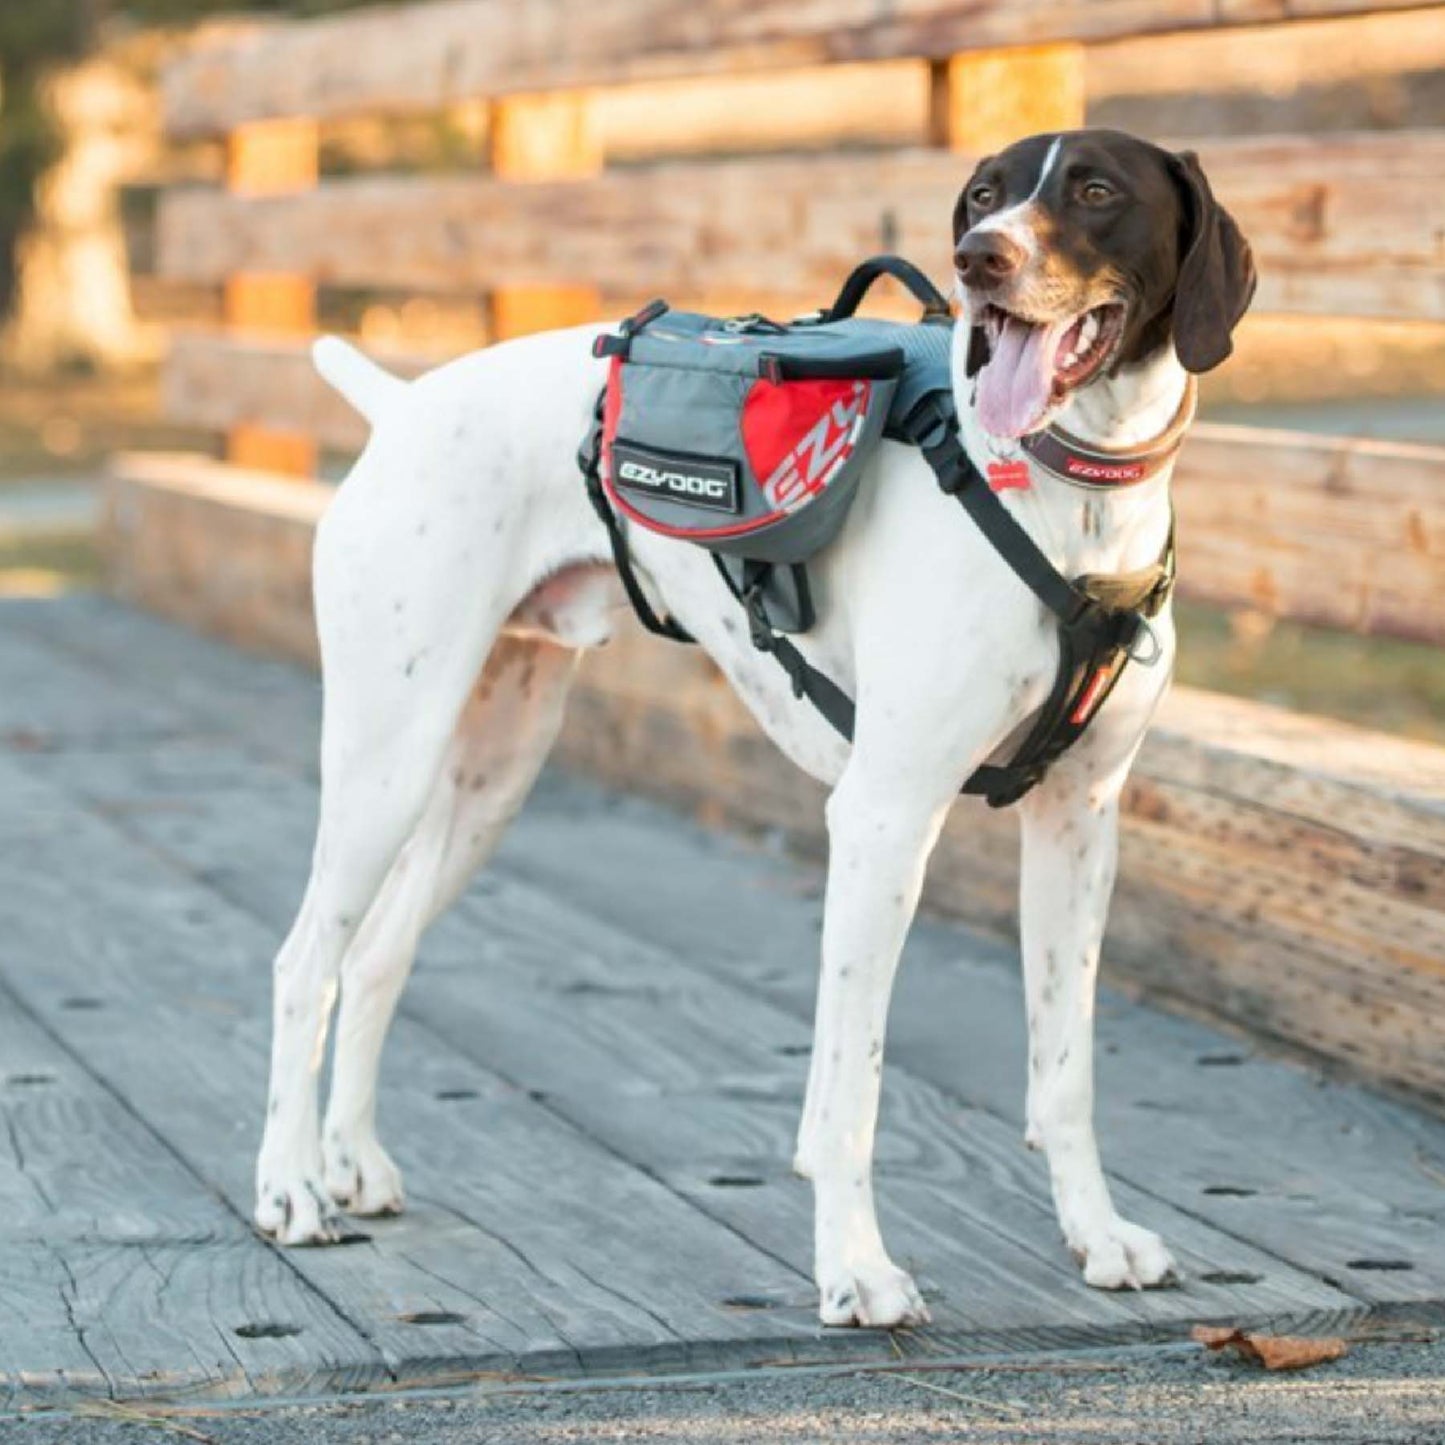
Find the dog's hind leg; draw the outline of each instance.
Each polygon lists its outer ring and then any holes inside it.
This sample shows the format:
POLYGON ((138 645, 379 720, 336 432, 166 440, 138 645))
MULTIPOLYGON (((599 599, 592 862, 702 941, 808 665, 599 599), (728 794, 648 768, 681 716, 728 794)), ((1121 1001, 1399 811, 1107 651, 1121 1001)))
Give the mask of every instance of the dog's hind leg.
POLYGON ((275 962, 270 1092, 256 1176, 258 1228, 288 1244, 327 1242, 337 1236, 336 1214, 325 1189, 316 1086, 342 960, 430 801, 464 703, 510 607, 507 556, 498 546, 480 558, 469 549, 484 524, 443 512, 434 492, 443 460, 420 455, 405 430, 381 427, 322 522, 315 551, 315 596, 325 690, 321 755, 321 801, 311 873, 299 914, 275 962))
POLYGON ((1101 1164, 1093 1124, 1093 1038, 1095 994, 1101 942, 1115 875, 1119 796, 1129 761, 1107 773, 1090 745, 1091 736, 1022 802, 1021 932, 1029 1029, 1028 1143, 1046 1152, 1060 1228, 1088 1283, 1103 1288, 1141 1288, 1170 1282, 1175 1264, 1157 1235, 1120 1217, 1115 1210, 1101 1164))
POLYGON ((399 1213, 404 1202, 401 1174, 375 1136, 377 1077, 385 1034, 409 974, 420 936, 428 924, 450 905, 489 856, 527 796, 557 734, 578 653, 542 640, 501 637, 465 706, 421 822, 403 850, 343 962, 331 1092, 322 1137, 326 1187, 332 1199, 353 1215, 399 1213))

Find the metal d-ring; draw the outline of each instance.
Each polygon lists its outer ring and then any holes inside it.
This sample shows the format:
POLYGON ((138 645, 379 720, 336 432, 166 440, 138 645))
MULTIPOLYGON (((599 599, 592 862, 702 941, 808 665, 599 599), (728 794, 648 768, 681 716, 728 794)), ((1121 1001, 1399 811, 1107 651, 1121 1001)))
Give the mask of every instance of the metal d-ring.
POLYGON ((1150 620, 1140 615, 1138 619, 1138 626, 1126 647, 1126 653, 1130 659, 1146 667, 1151 667, 1157 664, 1162 657, 1164 648, 1158 636, 1150 624, 1150 620), (1147 638, 1151 646, 1147 654, 1139 651, 1141 638, 1147 638))

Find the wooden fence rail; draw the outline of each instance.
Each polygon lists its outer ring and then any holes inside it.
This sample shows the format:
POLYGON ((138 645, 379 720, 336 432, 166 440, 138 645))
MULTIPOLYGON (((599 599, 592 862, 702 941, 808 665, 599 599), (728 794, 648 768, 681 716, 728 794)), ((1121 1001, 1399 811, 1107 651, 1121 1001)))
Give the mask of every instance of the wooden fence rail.
MULTIPOLYGON (((1334 438, 1256 428, 1199 424, 1190 435, 1178 469, 1175 492, 1186 559, 1180 582, 1185 595, 1226 605, 1246 603, 1262 612, 1316 624, 1445 644, 1445 448, 1334 438)), ((307 435, 340 450, 360 447, 369 429, 314 373, 306 346, 274 339, 246 339, 196 332, 176 336, 166 372, 166 411, 177 420, 222 431, 248 425, 307 435)), ((383 357, 403 373, 416 373, 426 364, 416 356, 383 357)))
POLYGON ((838 0, 807 4, 783 0, 594 0, 552 0, 545 5, 515 0, 452 0, 429 6, 422 20, 412 11, 384 8, 318 21, 276 26, 198 52, 168 70, 164 93, 168 128, 179 137, 222 132, 252 120, 297 114, 321 118, 360 113, 430 110, 454 100, 645 79, 897 57, 945 58, 962 51, 1053 42, 1085 41, 1418 7, 1418 0, 1160 0, 1143 6, 1135 0, 893 0, 838 0))
MULTIPOLYGON (((673 293, 759 289, 814 298, 827 294, 859 255, 895 248, 938 271, 947 268, 948 213, 971 164, 966 157, 940 149, 895 152, 668 164, 601 172, 584 180, 521 185, 487 176, 373 177, 333 181, 296 195, 252 198, 195 188, 167 194, 160 217, 160 265, 178 279, 215 282, 238 270, 297 270, 333 285, 443 291, 572 281, 581 276, 604 291, 673 293)), ((1201 148, 1216 190, 1249 234, 1260 264, 1259 309, 1445 320, 1445 271, 1440 252, 1445 226, 1445 132, 1232 141, 1201 148)))

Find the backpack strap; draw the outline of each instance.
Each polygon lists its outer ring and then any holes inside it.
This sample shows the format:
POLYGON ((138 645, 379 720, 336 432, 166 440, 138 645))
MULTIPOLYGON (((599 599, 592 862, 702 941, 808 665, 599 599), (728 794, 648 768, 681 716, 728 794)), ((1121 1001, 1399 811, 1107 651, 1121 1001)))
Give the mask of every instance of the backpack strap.
MULTIPOLYGON (((1054 686, 1034 725, 1008 764, 981 764, 960 788, 964 794, 984 796, 992 807, 1008 806, 1029 792, 1092 722, 1131 658, 1148 665, 1158 660, 1159 649, 1146 620, 1161 611, 1172 590, 1175 572, 1174 523, 1158 563, 1125 576, 1082 577, 1072 582, 1059 573, 981 477, 962 445, 950 405, 936 396, 928 396, 905 421, 902 434, 922 449, 943 490, 957 499, 1011 568, 1058 620, 1060 655, 1054 686), (1140 651, 1146 639, 1153 647, 1140 651)), ((740 592, 722 572, 747 612, 754 646, 772 655, 789 676, 795 696, 808 698, 835 730, 851 743, 856 719, 856 705, 837 685, 809 663, 790 639, 773 630, 763 602, 761 578, 740 592)))
POLYGON ((922 449, 944 493, 955 497, 1010 567, 1058 620, 1060 655, 1054 686, 1031 730, 1007 765, 981 765, 963 785, 963 793, 984 795, 992 807, 1008 806, 1036 786, 1053 762, 1082 735, 1112 691, 1130 658, 1151 666, 1161 652, 1147 621, 1161 611, 1171 593, 1175 575, 1175 541, 1173 520, 1160 561, 1143 570, 1120 576, 1081 577, 1071 581, 1058 572, 980 475, 963 447, 950 401, 930 393, 904 422, 903 432, 922 449))
POLYGON ((625 532, 606 495, 600 475, 602 416, 606 395, 605 387, 599 394, 594 411, 594 422, 577 453, 577 462, 582 472, 588 497, 606 531, 615 566, 627 597, 641 625, 654 634, 682 643, 691 643, 696 640, 671 616, 659 617, 646 596, 632 563, 625 532))
POLYGON ((910 262, 896 255, 880 255, 861 262, 847 278, 832 305, 819 315, 818 320, 825 323, 852 317, 873 283, 886 274, 900 282, 924 307, 923 319, 927 321, 937 319, 952 321, 949 302, 926 275, 910 262))
POLYGON ((773 564, 749 561, 744 563, 741 583, 735 582, 718 553, 713 553, 713 560, 726 585, 743 607, 747 616, 753 645, 761 652, 771 654, 788 675, 796 698, 807 698, 831 726, 848 741, 852 742, 856 710, 853 701, 831 679, 810 664, 788 636, 775 630, 767 612, 764 591, 773 564))

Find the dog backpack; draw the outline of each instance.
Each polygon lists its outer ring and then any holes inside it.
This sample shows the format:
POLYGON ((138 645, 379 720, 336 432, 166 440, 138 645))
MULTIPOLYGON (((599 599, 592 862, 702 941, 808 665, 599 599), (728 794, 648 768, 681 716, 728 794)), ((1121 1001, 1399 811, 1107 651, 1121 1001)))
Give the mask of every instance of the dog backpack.
POLYGON ((1067 580, 1060 576, 974 469, 958 438, 951 374, 952 317, 947 301, 918 269, 896 256, 866 260, 850 275, 832 306, 784 325, 758 315, 721 319, 652 302, 595 343, 594 354, 610 359, 608 378, 578 458, 594 506, 607 529, 621 581, 644 627, 678 641, 693 641, 674 619, 657 616, 633 573, 624 526, 635 525, 705 547, 748 616, 753 642, 786 669, 798 696, 807 696, 837 730, 851 740, 855 707, 845 693, 808 663, 786 634, 806 632, 815 622, 806 563, 837 537, 878 440, 887 436, 921 447, 944 490, 956 496, 1005 559, 1060 621, 1060 667, 1054 691, 1011 763, 980 768, 964 786, 1001 807, 1027 792, 1094 716, 1172 585, 1173 536, 1159 565, 1128 577, 1067 580), (885 274, 902 282, 924 307, 921 321, 912 325, 855 317, 857 307, 873 282, 885 274))
POLYGON ((948 394, 952 320, 947 303, 923 274, 899 258, 881 257, 860 266, 831 308, 783 325, 757 315, 720 319, 653 302, 597 343, 596 352, 612 361, 592 444, 599 480, 611 509, 631 523, 697 543, 713 552, 736 595, 750 588, 761 599, 772 626, 786 632, 805 632, 815 621, 804 564, 837 536, 879 437, 901 435, 901 422, 927 390, 948 394), (919 325, 860 319, 852 315, 872 281, 887 273, 902 281, 925 306, 919 325))

